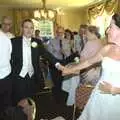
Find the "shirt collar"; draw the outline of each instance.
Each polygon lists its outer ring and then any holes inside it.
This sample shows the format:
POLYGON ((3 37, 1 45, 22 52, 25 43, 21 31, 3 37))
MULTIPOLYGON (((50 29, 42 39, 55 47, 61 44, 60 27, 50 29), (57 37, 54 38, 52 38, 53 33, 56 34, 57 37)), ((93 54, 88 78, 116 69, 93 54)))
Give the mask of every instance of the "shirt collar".
POLYGON ((31 38, 26 38, 28 37, 23 36, 23 39, 28 42, 31 42, 31 38))

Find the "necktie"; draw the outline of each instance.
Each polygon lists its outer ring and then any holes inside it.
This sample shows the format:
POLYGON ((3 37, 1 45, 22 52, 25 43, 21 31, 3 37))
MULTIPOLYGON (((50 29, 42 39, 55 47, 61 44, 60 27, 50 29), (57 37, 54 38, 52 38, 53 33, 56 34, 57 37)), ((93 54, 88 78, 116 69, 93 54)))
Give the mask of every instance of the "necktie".
POLYGON ((60 40, 60 47, 61 53, 63 57, 64 60, 64 54, 62 52, 62 46, 63 48, 62 44, 62 40, 60 40))

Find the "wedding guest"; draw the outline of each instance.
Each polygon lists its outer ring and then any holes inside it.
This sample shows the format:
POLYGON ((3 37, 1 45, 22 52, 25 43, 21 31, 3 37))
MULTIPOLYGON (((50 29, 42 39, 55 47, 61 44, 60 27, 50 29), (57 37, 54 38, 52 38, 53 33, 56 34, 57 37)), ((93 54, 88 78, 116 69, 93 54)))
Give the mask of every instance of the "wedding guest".
POLYGON ((13 85, 13 101, 15 105, 21 100, 26 100, 26 97, 30 97, 35 94, 35 89, 36 81, 37 83, 39 80, 39 84, 42 84, 42 77, 41 70, 39 64, 39 57, 42 56, 47 59, 53 64, 55 65, 57 63, 57 59, 56 59, 48 52, 47 52, 42 43, 38 39, 34 38, 32 38, 33 30, 34 32, 34 27, 33 22, 29 19, 25 19, 22 24, 22 36, 14 38, 11 40, 12 44, 12 48, 13 48, 11 60, 12 70, 12 75, 14 76, 13 85), (40 75, 41 77, 41 78, 39 77, 40 75))
MULTIPOLYGON (((50 71, 53 83, 54 86, 53 86, 52 90, 53 96, 56 102, 59 103, 64 104, 65 100, 64 98, 68 95, 67 94, 66 92, 62 91, 61 87, 62 83, 62 78, 61 71, 57 70, 56 67, 50 64, 50 71)), ((64 56, 64 54, 62 50, 62 42, 64 38, 64 28, 61 26, 59 26, 56 30, 56 34, 55 38, 52 39, 48 45, 48 48, 47 48, 50 53, 57 58, 61 60, 63 60, 64 56)))
MULTIPOLYGON (((88 28, 86 32, 87 41, 85 45, 84 46, 83 50, 81 51, 80 58, 80 62, 85 61, 85 60, 90 58, 94 56, 94 54, 95 56, 98 51, 99 53, 99 50, 103 47, 102 42, 100 38, 100 35, 98 30, 96 26, 88 26, 88 28)), ((98 65, 96 65, 90 68, 86 69, 83 71, 81 71, 81 82, 84 83, 88 83, 92 85, 95 85, 97 82, 99 78, 99 76, 101 68, 99 63, 98 65)))
POLYGON ((14 37, 15 37, 11 31, 12 27, 13 22, 12 24, 12 18, 9 16, 3 16, 1 22, 1 29, 8 37, 10 39, 14 37))
POLYGON ((81 24, 79 30, 78 34, 76 35, 74 35, 74 48, 76 52, 77 50, 80 56, 81 51, 83 50, 84 46, 87 41, 86 36, 86 31, 88 26, 85 24, 81 24))
MULTIPOLYGON (((13 84, 13 104, 15 104, 15 105, 21 100, 26 101, 26 98, 29 97, 33 96, 36 93, 35 88, 36 84, 42 84, 41 79, 42 81, 42 77, 41 69, 39 65, 39 58, 40 56, 48 60, 52 65, 57 67, 58 69, 60 65, 61 64, 57 62, 61 62, 61 61, 57 59, 45 49, 42 43, 42 42, 37 39, 32 37, 34 29, 34 27, 33 22, 29 19, 25 19, 22 24, 22 35, 11 40, 12 44, 12 55, 11 59, 12 71, 13 79, 14 77, 13 84)), ((69 60, 74 58, 74 56, 73 56, 67 59, 69 60)))
POLYGON ((10 106, 12 101, 11 102, 12 87, 11 72, 11 67, 10 63, 12 48, 10 39, 6 36, 4 32, 0 31, 0 58, 1 56, 0 63, 0 112, 2 111, 9 106, 10 106))

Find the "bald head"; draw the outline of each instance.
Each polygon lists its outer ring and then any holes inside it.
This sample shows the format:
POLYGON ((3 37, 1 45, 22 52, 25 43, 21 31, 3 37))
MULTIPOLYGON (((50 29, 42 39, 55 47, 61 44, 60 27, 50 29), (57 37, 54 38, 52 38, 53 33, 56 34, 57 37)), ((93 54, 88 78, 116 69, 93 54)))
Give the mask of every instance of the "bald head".
POLYGON ((57 36, 59 37, 63 37, 64 33, 64 28, 62 26, 58 26, 56 32, 57 36))
POLYGON ((3 16, 1 22, 1 27, 2 31, 6 33, 9 32, 10 32, 10 30, 12 26, 12 20, 10 16, 3 16))

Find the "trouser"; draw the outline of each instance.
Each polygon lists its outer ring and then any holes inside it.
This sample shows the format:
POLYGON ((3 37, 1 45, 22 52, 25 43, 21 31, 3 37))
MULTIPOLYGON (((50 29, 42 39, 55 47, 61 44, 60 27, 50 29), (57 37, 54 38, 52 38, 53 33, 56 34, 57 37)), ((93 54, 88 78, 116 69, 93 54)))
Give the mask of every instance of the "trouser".
POLYGON ((4 111, 4 109, 6 109, 8 107, 12 105, 12 82, 11 75, 9 75, 3 79, 0 79, 0 113, 4 111))
POLYGON ((54 67, 50 67, 50 69, 52 80, 54 85, 52 89, 52 92, 54 97, 56 101, 57 102, 63 104, 67 103, 66 102, 66 98, 67 100, 68 93, 63 91, 61 88, 62 84, 62 78, 63 80, 61 73, 61 71, 59 71, 55 68, 54 67))
POLYGON ((13 83, 13 95, 12 93, 13 97, 12 95, 13 99, 13 105, 16 105, 19 101, 28 97, 33 97, 33 96, 35 93, 35 89, 36 83, 35 85, 35 80, 34 76, 30 78, 28 74, 23 78, 19 76, 15 77, 13 83))

